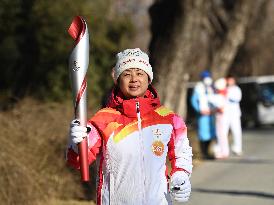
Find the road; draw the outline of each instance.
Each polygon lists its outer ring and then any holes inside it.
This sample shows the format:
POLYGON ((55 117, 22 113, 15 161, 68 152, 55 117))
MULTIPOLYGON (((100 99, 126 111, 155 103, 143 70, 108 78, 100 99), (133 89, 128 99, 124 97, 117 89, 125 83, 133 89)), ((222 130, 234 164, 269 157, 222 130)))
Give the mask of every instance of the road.
MULTIPOLYGON (((239 157, 233 156, 225 160, 218 160, 204 161, 195 167, 191 178, 192 186, 192 193, 189 201, 185 205, 274 205, 274 128, 268 128, 266 129, 244 131, 243 138, 244 152, 243 156, 239 157)), ((179 205, 178 203, 174 205, 179 205)))

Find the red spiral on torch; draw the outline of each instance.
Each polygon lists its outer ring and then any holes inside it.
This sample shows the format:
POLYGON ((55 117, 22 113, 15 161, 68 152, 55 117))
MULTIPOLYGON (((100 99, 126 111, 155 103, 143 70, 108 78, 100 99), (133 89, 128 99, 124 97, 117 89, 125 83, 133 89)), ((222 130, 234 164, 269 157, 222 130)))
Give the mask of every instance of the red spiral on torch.
MULTIPOLYGON (((89 172, 88 155, 88 151, 87 138, 85 138, 82 142, 78 144, 79 155, 80 167, 82 181, 89 181, 89 172)), ((75 40, 75 45, 77 45, 83 37, 86 31, 86 25, 85 21, 82 17, 78 16, 76 16, 73 20, 68 30, 69 35, 75 40)), ((86 90, 87 86, 86 75, 83 80, 80 88, 78 92, 77 93, 75 101, 74 108, 75 116, 80 101, 83 95, 86 90)))
POLYGON ((75 102, 74 108, 75 114, 77 109, 77 108, 81 99, 83 94, 85 91, 87 87, 86 75, 81 85, 80 89, 77 94, 75 102))

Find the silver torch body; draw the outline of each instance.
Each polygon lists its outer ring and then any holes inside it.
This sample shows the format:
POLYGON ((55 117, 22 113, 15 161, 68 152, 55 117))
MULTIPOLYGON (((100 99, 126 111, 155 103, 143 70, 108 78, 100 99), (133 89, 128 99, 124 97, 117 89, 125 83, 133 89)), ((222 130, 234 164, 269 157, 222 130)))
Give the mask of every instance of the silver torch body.
MULTIPOLYGON (((89 62, 89 37, 88 28, 85 20, 80 16, 76 16, 73 20, 68 30, 69 34, 75 40, 75 45, 70 55, 69 60, 69 68, 70 76, 72 87, 72 91, 74 108, 74 112, 75 118, 79 120, 81 126, 87 126, 87 78, 86 78, 89 62)), ((78 144, 78 149, 80 164, 80 168, 82 181, 89 181, 89 172, 88 155, 88 148, 87 137, 82 142, 78 144)))

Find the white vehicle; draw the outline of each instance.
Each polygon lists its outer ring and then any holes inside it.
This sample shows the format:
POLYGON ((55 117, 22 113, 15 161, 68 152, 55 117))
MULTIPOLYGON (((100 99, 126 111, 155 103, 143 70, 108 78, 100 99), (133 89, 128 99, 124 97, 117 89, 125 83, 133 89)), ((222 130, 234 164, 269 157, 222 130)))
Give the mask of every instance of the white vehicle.
POLYGON ((242 121, 243 127, 249 127, 274 124, 274 75, 269 76, 265 76, 249 77, 239 78, 238 83, 242 91, 242 99, 241 103, 242 117, 242 121))

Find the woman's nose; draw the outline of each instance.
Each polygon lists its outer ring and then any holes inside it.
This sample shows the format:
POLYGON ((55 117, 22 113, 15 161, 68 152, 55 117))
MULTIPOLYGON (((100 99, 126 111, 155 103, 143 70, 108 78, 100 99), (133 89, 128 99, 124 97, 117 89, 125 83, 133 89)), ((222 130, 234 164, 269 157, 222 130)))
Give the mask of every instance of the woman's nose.
POLYGON ((133 74, 131 76, 131 81, 134 82, 137 80, 137 75, 133 74))

